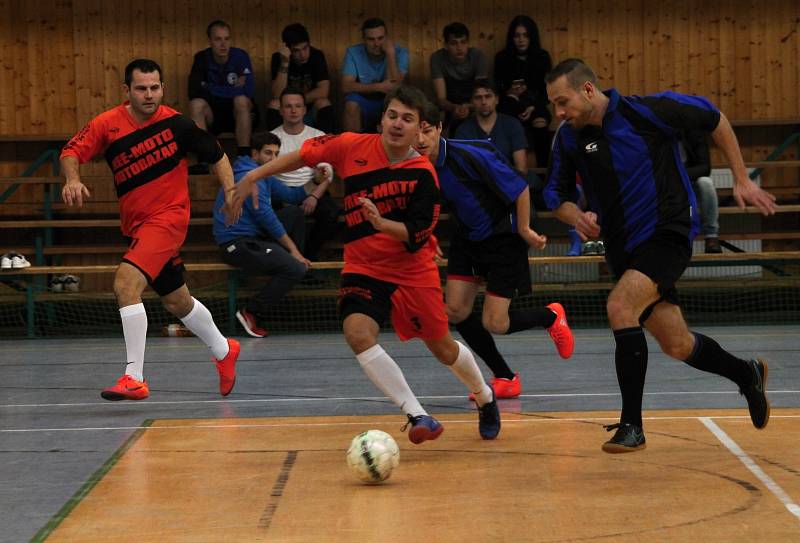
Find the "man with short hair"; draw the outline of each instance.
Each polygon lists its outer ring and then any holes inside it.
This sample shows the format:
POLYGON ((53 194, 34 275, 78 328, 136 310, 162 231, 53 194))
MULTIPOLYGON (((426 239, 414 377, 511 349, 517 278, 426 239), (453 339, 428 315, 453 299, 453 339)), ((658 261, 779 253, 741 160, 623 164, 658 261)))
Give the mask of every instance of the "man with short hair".
POLYGON ((664 353, 702 371, 718 374, 736 383, 747 401, 752 423, 758 429, 766 427, 771 409, 766 396, 767 362, 761 359, 743 360, 726 351, 710 337, 689 330, 680 309, 675 284, 690 261, 692 241, 699 227, 695 196, 677 150, 681 130, 702 130, 709 133, 726 157, 734 177, 734 197, 742 209, 747 201, 766 215, 775 213, 774 197, 757 186, 748 177, 736 137, 726 117, 708 99, 669 91, 649 96, 621 96, 615 88, 601 92, 594 71, 580 59, 567 59, 556 66, 546 77, 548 95, 561 122, 554 144, 544 195, 548 205, 563 222, 574 226, 583 239, 602 236, 605 246, 605 259, 618 281, 608 296, 606 309, 616 344, 615 363, 622 399, 620 422, 606 428, 617 432, 601 448, 610 454, 645 449, 641 407, 649 350, 643 327, 652 333, 664 353), (576 175, 579 171, 590 210, 583 212, 577 206, 576 175))
POLYGON ((455 133, 455 139, 468 140, 487 140, 491 142, 517 171, 525 174, 527 170, 527 142, 524 130, 519 120, 509 115, 497 112, 498 98, 494 88, 488 80, 482 79, 476 81, 473 87, 471 103, 475 113, 459 125, 455 133))
POLYGON ((497 349, 492 333, 504 335, 539 327, 548 331, 561 357, 568 358, 573 354, 574 340, 562 305, 556 302, 539 308, 510 310, 512 297, 531 293, 531 286, 528 247, 543 249, 547 239, 530 228, 530 208, 529 191, 526 180, 511 167, 491 144, 480 141, 448 140, 442 137, 441 112, 437 106, 429 103, 423 115, 422 127, 415 149, 430 159, 439 177, 441 194, 451 206, 457 226, 451 240, 448 258, 446 292, 446 304, 449 321, 454 325, 471 349, 480 356, 493 372, 492 386, 497 398, 515 398, 521 394, 520 374, 513 372, 497 349), (486 291, 481 318, 472 312, 480 285, 485 282, 486 291))
POLYGON ((476 397, 479 413, 479 433, 483 439, 493 439, 499 434, 501 421, 493 391, 485 382, 470 350, 453 338, 449 331, 437 265, 434 261, 436 242, 432 236, 439 214, 437 177, 431 163, 411 148, 420 129, 420 119, 427 100, 421 90, 401 85, 386 96, 381 134, 345 134, 323 136, 306 141, 299 151, 285 155, 251 172, 237 184, 234 201, 250 196, 255 179, 323 161, 332 164, 344 181, 347 232, 339 304, 345 338, 365 373, 406 415, 410 426, 409 439, 415 444, 438 438, 444 427, 426 412, 410 388, 399 366, 378 342, 381 324, 390 318, 399 339, 421 338, 428 348, 476 397))
MULTIPOLYGON (((268 333, 262 322, 278 305, 289 290, 303 278, 310 263, 303 255, 305 239, 305 217, 299 205, 309 196, 303 186, 288 187, 273 176, 259 180, 259 205, 256 210, 249 200, 244 202, 242 218, 234 225, 226 225, 224 218, 224 204, 226 195, 221 189, 215 202, 213 233, 224 261, 250 274, 271 276, 267 283, 247 302, 246 306, 236 312, 237 319, 248 334, 254 337, 265 337, 268 333), (275 213, 271 204, 272 197, 293 205, 286 205, 275 213)), ((252 170, 275 159, 280 152, 281 140, 274 133, 254 133, 251 139, 251 156, 239 157, 234 164, 234 178, 237 182, 252 170)), ((332 180, 326 176, 310 195, 318 198, 332 180)))
POLYGON ((234 131, 238 148, 236 153, 240 156, 248 156, 250 152, 249 142, 257 111, 253 106, 254 77, 250 57, 244 50, 231 46, 231 27, 222 20, 214 20, 207 27, 209 47, 195 54, 188 85, 190 116, 200 128, 206 129, 216 135, 222 132, 234 131))
POLYGON ((343 131, 356 132, 375 132, 381 115, 385 96, 403 82, 409 66, 408 50, 396 44, 388 37, 385 22, 379 18, 371 18, 364 21, 361 28, 363 43, 350 46, 346 51, 343 63, 341 87, 345 102, 343 122, 343 131))
MULTIPOLYGON (((275 177, 289 187, 306 187, 309 194, 302 203, 302 208, 305 214, 314 219, 314 223, 308 235, 305 254, 312 261, 317 260, 321 248, 326 241, 333 238, 339 231, 338 225, 339 208, 325 189, 319 193, 313 192, 315 184, 319 183, 323 177, 322 171, 304 166, 295 170, 279 174, 275 177)), ((306 106, 301 91, 291 88, 285 88, 280 97, 280 108, 283 124, 270 132, 280 138, 282 154, 288 154, 300 149, 305 141, 323 135, 323 132, 304 124, 306 106)), ((280 196, 277 201, 282 202, 280 196)))
POLYGON ((322 51, 311 46, 307 29, 301 23, 293 23, 284 28, 281 35, 281 45, 271 58, 272 98, 268 104, 267 117, 267 130, 272 130, 281 124, 280 105, 280 94, 287 88, 297 89, 302 93, 308 110, 305 122, 326 133, 332 133, 334 129, 334 117, 333 108, 329 99, 330 81, 325 55, 322 51))
POLYGON ((433 84, 437 103, 441 109, 445 111, 445 125, 453 135, 459 124, 470 115, 470 104, 474 82, 478 79, 488 79, 488 66, 485 56, 481 50, 469 46, 469 30, 462 22, 454 22, 445 26, 443 30, 444 47, 433 53, 430 58, 430 74, 433 84))
POLYGON ((61 151, 61 167, 67 181, 61 192, 66 205, 81 206, 90 193, 80 179, 79 165, 101 155, 105 156, 113 173, 119 204, 122 233, 130 242, 115 275, 113 288, 119 305, 128 363, 125 372, 115 385, 102 391, 101 396, 108 400, 141 400, 149 397, 149 386, 143 375, 144 357, 148 322, 141 296, 148 284, 160 297, 164 307, 210 348, 219 374, 219 391, 225 397, 234 387, 236 375, 235 366, 240 350, 239 342, 224 337, 217 328, 208 309, 191 295, 183 279, 184 266, 179 252, 187 234, 190 216, 190 208, 186 154, 191 153, 210 164, 224 191, 223 214, 227 223, 236 222, 239 214, 232 202, 233 175, 227 157, 213 136, 176 111, 161 104, 164 90, 161 68, 151 59, 136 59, 126 66, 124 88, 128 101, 93 118, 61 151))

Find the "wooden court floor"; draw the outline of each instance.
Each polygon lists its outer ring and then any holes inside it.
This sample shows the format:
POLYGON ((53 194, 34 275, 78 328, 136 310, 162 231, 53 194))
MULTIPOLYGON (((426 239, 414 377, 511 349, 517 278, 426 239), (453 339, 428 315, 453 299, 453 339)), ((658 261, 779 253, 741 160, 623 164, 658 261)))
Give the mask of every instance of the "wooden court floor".
POLYGON ((758 543, 800 541, 800 409, 774 409, 768 429, 754 430, 744 410, 646 411, 647 450, 627 455, 607 455, 599 447, 609 436, 601 426, 615 421, 616 412, 504 414, 502 435, 495 441, 480 440, 473 414, 439 416, 446 429, 440 439, 414 447, 400 431, 400 416, 150 420, 100 468, 36 537, 50 541, 187 541, 431 542, 512 541, 745 541, 758 543), (361 485, 346 468, 345 452, 353 435, 374 427, 392 433, 401 448, 400 465, 384 485, 361 485))

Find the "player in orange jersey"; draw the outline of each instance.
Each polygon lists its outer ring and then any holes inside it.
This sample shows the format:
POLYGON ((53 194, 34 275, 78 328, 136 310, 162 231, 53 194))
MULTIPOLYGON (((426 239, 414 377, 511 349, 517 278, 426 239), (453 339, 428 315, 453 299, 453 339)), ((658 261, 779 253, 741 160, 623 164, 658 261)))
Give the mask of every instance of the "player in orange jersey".
POLYGON ((366 374, 408 416, 410 426, 409 438, 414 444, 437 438, 443 430, 441 424, 424 410, 407 383, 400 368, 377 342, 381 324, 389 317, 400 340, 420 338, 439 361, 450 368, 475 396, 479 409, 479 433, 485 439, 494 439, 500 431, 500 416, 494 394, 481 375, 471 351, 452 337, 449 331, 438 270, 434 260, 437 244, 432 234, 440 213, 437 174, 428 160, 411 148, 417 137, 426 100, 420 90, 402 85, 387 95, 384 105, 381 134, 346 133, 336 136, 321 136, 306 141, 299 151, 284 155, 248 173, 236 186, 234 202, 240 202, 250 194, 257 179, 321 162, 329 162, 344 180, 346 236, 339 306, 345 338, 366 374))
MULTIPOLYGON (((235 366, 240 350, 239 342, 224 337, 216 326, 208 309, 191 295, 183 279, 184 266, 179 251, 186 237, 190 215, 186 153, 193 153, 202 161, 212 163, 214 172, 225 189, 233 187, 233 173, 227 157, 213 137, 176 111, 161 104, 164 86, 160 67, 152 60, 137 58, 126 67, 124 88, 128 101, 95 117, 67 143, 61 154, 61 167, 67 180, 61 192, 66 205, 81 205, 90 192, 80 179, 79 165, 103 153, 112 171, 119 201, 122 232, 130 244, 115 275, 113 288, 119 305, 128 361, 125 372, 115 385, 102 391, 101 396, 108 400, 140 400, 149 397, 149 387, 143 376, 144 355, 148 322, 141 296, 148 283, 158 293, 165 307, 210 348, 219 374, 221 395, 229 395, 235 383, 235 366)), ((231 223, 238 219, 238 214, 228 201, 227 216, 231 223)))

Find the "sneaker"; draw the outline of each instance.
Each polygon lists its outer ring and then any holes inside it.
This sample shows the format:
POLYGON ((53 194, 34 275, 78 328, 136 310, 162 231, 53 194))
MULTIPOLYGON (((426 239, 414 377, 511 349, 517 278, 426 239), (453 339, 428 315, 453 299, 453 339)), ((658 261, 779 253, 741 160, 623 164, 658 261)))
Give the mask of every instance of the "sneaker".
POLYGON ((11 269, 12 265, 11 254, 7 253, 2 255, 2 257, 0 257, 0 269, 11 269))
POLYGON ((479 422, 479 432, 482 438, 486 440, 495 439, 500 432, 501 422, 499 410, 494 391, 493 390, 492 400, 482 406, 478 406, 479 422))
POLYGON ((605 250, 605 246, 603 241, 597 241, 595 247, 595 254, 600 255, 605 255, 606 251, 605 250))
POLYGON ((705 253, 714 254, 719 254, 723 252, 720 242, 719 238, 715 237, 705 238, 705 253))
POLYGON ((582 255, 586 256, 597 255, 598 251, 597 242, 592 241, 588 241, 583 244, 582 251, 582 255))
POLYGON ((620 453, 635 452, 646 448, 646 442, 642 427, 640 426, 628 423, 619 423, 603 427, 608 431, 617 430, 612 438, 602 445, 602 450, 607 453, 614 454, 620 453))
POLYGON ((563 306, 559 303, 555 302, 546 306, 556 314, 556 318, 552 325, 547 330, 556 346, 559 354, 563 359, 567 359, 572 356, 574 349, 574 337, 568 325, 563 306))
POLYGON ((750 367, 753 375, 751 384, 745 389, 740 388, 740 393, 744 395, 747 400, 751 420, 756 429, 762 429, 766 427, 768 423, 770 415, 770 404, 766 396, 766 385, 768 373, 768 364, 763 360, 758 358, 747 361, 750 367))
POLYGON ((51 279, 50 284, 50 288, 52 292, 63 292, 63 275, 56 275, 51 279))
POLYGON ((80 284, 80 279, 73 275, 65 275, 61 277, 62 283, 63 291, 68 292, 78 292, 80 284))
POLYGON ((434 440, 439 437, 444 430, 443 426, 434 418, 428 415, 423 415, 415 416, 407 415, 408 421, 401 429, 403 432, 410 423, 411 426, 408 435, 410 441, 415 444, 419 444, 427 440, 434 440))
POLYGON ((12 253, 11 260, 11 269, 18 269, 27 268, 31 266, 30 262, 22 255, 18 253, 12 253))
POLYGON ((253 314, 244 309, 243 309, 236 312, 236 318, 248 334, 253 337, 262 338, 268 335, 268 331, 258 325, 256 318, 253 314))
POLYGON ((121 377, 114 386, 103 389, 101 393, 101 397, 109 401, 132 400, 142 400, 149 397, 149 388, 146 381, 139 381, 126 374, 121 377))
POLYGON ((229 352, 222 360, 218 360, 212 357, 212 361, 216 364, 217 370, 219 374, 219 391, 222 396, 227 396, 233 390, 236 379, 236 375, 235 366, 240 353, 240 345, 238 341, 228 338, 229 352))
MULTIPOLYGON (((517 398, 521 393, 521 382, 519 378, 519 374, 517 371, 513 379, 501 378, 493 377, 491 381, 491 387, 495 393, 496 399, 510 399, 517 398)), ((475 401, 475 394, 470 392, 468 400, 475 401)))

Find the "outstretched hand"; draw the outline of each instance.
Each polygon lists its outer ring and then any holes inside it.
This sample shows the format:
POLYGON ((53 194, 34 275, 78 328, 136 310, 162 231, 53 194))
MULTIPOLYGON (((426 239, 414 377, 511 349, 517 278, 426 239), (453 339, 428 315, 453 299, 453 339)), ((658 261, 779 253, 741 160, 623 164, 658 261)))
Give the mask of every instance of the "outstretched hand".
POLYGON ((230 200, 232 209, 237 211, 240 213, 245 200, 251 196, 254 209, 258 209, 258 185, 255 179, 246 174, 241 180, 228 190, 230 193, 230 200))
POLYGON ((746 181, 734 183, 733 192, 734 198, 739 208, 744 210, 746 202, 758 208, 761 213, 766 216, 772 215, 776 212, 777 206, 775 202, 776 198, 774 195, 762 189, 758 185, 748 178, 746 181))

